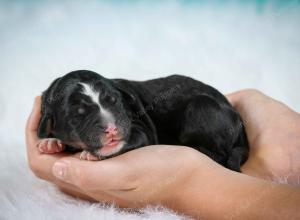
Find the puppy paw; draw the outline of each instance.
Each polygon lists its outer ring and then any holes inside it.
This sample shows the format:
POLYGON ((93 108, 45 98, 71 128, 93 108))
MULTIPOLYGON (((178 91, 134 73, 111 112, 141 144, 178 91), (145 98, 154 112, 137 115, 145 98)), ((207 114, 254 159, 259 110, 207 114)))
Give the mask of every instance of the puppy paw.
POLYGON ((38 145, 38 150, 42 153, 57 153, 63 151, 65 146, 64 145, 59 139, 53 138, 44 138, 46 139, 42 139, 38 145))
POLYGON ((85 150, 81 152, 80 156, 80 160, 82 160, 95 161, 99 160, 99 158, 93 155, 89 152, 85 150))

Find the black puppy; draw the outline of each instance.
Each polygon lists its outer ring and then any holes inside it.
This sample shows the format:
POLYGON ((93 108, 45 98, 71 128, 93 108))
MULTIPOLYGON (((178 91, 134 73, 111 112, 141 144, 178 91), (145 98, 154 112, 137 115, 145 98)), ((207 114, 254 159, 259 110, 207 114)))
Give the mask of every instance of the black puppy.
POLYGON ((214 88, 188 77, 176 75, 140 82, 121 79, 107 79, 94 72, 83 70, 69 73, 62 77, 55 80, 42 95, 42 118, 40 122, 38 133, 39 137, 44 138, 39 145, 39 151, 47 153, 53 153, 68 149, 78 149, 83 150, 81 158, 91 160, 109 158, 140 147, 156 144, 167 144, 188 146, 202 152, 224 166, 236 171, 240 171, 240 166, 248 158, 248 144, 242 120, 238 114, 223 95, 214 88))

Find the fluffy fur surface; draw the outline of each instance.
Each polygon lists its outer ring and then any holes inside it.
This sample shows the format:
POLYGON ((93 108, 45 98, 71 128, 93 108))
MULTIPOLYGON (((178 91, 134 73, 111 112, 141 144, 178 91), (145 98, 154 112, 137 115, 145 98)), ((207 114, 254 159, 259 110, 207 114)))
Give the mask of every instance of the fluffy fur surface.
POLYGON ((34 96, 41 93, 53 78, 59 77, 61 73, 79 69, 89 69, 102 73, 111 78, 126 78, 140 80, 160 77, 164 74, 184 73, 220 89, 223 94, 247 87, 254 87, 286 103, 296 110, 300 111, 299 87, 300 51, 300 11, 298 1, 290 1, 280 6, 274 6, 271 1, 259 6, 249 2, 244 4, 228 3, 222 5, 201 3, 182 4, 178 1, 149 3, 122 4, 118 5, 118 1, 88 1, 65 2, 49 1, 0 1, 0 49, 1 53, 0 66, 0 150, 0 219, 136 219, 180 219, 184 218, 165 209, 157 208, 146 209, 143 214, 122 212, 112 207, 105 207, 100 204, 96 205, 68 197, 57 191, 52 185, 37 179, 29 170, 27 164, 24 137, 24 126, 32 105, 34 96))

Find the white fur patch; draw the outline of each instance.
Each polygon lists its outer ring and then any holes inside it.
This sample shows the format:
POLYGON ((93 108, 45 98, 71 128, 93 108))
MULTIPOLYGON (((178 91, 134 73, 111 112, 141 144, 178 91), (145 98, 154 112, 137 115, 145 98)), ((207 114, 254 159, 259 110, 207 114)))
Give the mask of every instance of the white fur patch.
POLYGON ((115 123, 115 119, 111 112, 104 108, 101 104, 99 98, 99 92, 95 91, 91 85, 84 83, 80 83, 84 88, 83 94, 84 94, 90 97, 93 102, 99 106, 102 118, 104 119, 106 123, 115 123))
POLYGON ((117 146, 110 148, 112 149, 108 151, 104 151, 104 150, 106 147, 100 149, 98 152, 100 156, 109 156, 114 154, 118 152, 124 147, 125 143, 125 141, 120 141, 120 142, 117 146))

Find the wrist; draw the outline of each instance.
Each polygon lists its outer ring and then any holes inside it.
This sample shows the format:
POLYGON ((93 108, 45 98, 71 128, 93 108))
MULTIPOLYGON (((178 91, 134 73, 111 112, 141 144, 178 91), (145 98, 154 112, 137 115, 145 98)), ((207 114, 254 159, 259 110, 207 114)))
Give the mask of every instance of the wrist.
POLYGON ((175 194, 174 201, 170 207, 175 210, 184 213, 197 219, 222 219, 226 218, 231 219, 260 219, 273 216, 276 209, 280 220, 285 217, 287 212, 292 217, 288 219, 296 219, 299 215, 298 209, 300 202, 300 189, 292 186, 278 184, 258 179, 239 173, 234 172, 220 166, 216 166, 205 169, 199 168, 194 177, 187 181, 180 193, 175 194))
POLYGON ((208 207, 211 207, 210 203, 213 204, 213 199, 211 200, 212 196, 217 197, 214 193, 215 189, 221 185, 221 180, 225 181, 223 177, 233 172, 218 164, 203 154, 198 154, 200 155, 192 160, 189 160, 185 166, 184 174, 181 179, 177 183, 169 195, 166 201, 166 206, 172 209, 186 214, 197 218, 200 217, 200 213, 207 217, 209 213, 209 210, 214 210, 208 207))

